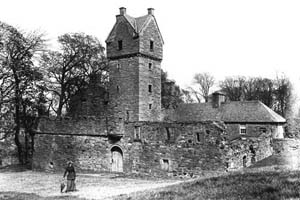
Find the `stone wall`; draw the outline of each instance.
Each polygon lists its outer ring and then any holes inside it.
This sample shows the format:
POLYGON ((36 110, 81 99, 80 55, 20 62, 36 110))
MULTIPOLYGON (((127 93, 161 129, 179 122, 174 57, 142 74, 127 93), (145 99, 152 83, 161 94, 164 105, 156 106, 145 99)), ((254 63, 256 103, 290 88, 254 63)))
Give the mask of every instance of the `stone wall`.
POLYGON ((44 134, 42 130, 50 130, 44 126, 40 126, 40 132, 35 135, 35 149, 33 159, 33 169, 54 170, 58 171, 62 170, 68 160, 73 160, 77 170, 106 171, 110 172, 112 163, 112 148, 116 146, 121 149, 123 158, 123 172, 128 173, 147 173, 152 175, 183 174, 196 174, 206 170, 225 170, 226 166, 226 157, 224 152, 225 146, 226 134, 223 130, 222 125, 213 122, 191 123, 173 123, 151 122, 132 122, 124 123, 124 135, 119 137, 95 133, 95 134, 86 135, 85 133, 92 133, 96 129, 88 123, 84 122, 77 122, 83 127, 77 131, 75 124, 71 134, 65 135, 61 133, 55 135, 55 128, 57 128, 57 133, 64 129, 65 125, 61 122, 55 126, 51 125, 53 134, 44 134))
POLYGON ((163 47, 162 38, 160 38, 160 35, 159 30, 155 22, 154 18, 152 18, 148 23, 146 27, 143 31, 140 37, 139 41, 140 49, 139 49, 141 53, 149 55, 159 59, 162 59, 163 57, 163 47), (150 50, 150 40, 154 42, 154 46, 153 51, 150 50))
POLYGON ((248 167, 257 162, 272 155, 273 152, 271 139, 272 138, 263 136, 259 137, 245 137, 241 136, 229 142, 226 150, 227 162, 228 170, 236 170, 240 169, 244 167, 248 167))
POLYGON ((161 74, 160 61, 156 61, 152 59, 148 58, 140 57, 139 60, 139 97, 139 121, 161 121, 161 74), (149 92, 149 85, 151 85, 151 92, 149 92), (149 69, 149 63, 151 63, 151 69, 149 69), (151 108, 149 107, 151 104, 151 108))
POLYGON ((112 30, 114 34, 114 40, 107 43, 107 57, 110 58, 131 54, 139 52, 139 39, 138 37, 134 37, 134 31, 130 24, 127 21, 123 16, 118 16, 117 19, 115 26, 115 31, 114 29, 112 30), (118 41, 122 39, 122 43, 123 49, 119 51, 118 45, 118 41))
MULTIPOLYGON (((252 123, 250 124, 241 124, 244 125, 246 128, 246 133, 245 135, 256 137, 258 137, 262 134, 267 134, 271 133, 273 137, 274 133, 275 135, 277 125, 276 124, 262 123, 252 123)), ((240 135, 240 124, 236 123, 226 123, 226 129, 229 135, 234 136, 240 135)))

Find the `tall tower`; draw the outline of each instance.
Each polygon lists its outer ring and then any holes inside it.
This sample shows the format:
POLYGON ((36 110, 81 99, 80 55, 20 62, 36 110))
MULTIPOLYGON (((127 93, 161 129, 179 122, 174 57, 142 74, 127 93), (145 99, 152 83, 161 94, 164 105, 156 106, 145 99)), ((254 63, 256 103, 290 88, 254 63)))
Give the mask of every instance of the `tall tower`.
POLYGON ((110 71, 110 85, 109 94, 110 102, 114 110, 115 117, 128 121, 159 121, 161 117, 161 63, 163 55, 163 40, 156 21, 153 8, 149 8, 147 15, 136 18, 134 18, 126 14, 126 8, 122 7, 120 10, 120 14, 116 16, 116 22, 106 41, 107 47, 107 58, 109 59, 110 71))

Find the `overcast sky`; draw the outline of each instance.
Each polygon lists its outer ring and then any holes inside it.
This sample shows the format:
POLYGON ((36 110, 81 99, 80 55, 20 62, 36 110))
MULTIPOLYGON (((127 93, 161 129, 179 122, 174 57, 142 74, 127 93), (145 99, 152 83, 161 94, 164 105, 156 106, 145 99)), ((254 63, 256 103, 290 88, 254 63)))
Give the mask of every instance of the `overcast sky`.
POLYGON ((1 5, 0 20, 9 24, 20 28, 26 31, 39 30, 47 33, 47 38, 54 44, 58 35, 70 32, 82 32, 95 36, 105 45, 105 40, 113 26, 115 22, 115 17, 119 12, 119 7, 127 7, 127 14, 137 17, 147 14, 147 8, 151 7, 155 9, 154 14, 156 18, 165 42, 162 68, 183 88, 191 84, 193 75, 199 72, 209 72, 215 76, 217 80, 221 80, 226 76, 238 75, 251 76, 275 77, 276 73, 283 72, 288 75, 296 86, 300 89, 300 1, 296 0, 250 0, 193 0, 177 1, 155 0, 148 1, 144 0, 58 0, 0 0, 1 5))

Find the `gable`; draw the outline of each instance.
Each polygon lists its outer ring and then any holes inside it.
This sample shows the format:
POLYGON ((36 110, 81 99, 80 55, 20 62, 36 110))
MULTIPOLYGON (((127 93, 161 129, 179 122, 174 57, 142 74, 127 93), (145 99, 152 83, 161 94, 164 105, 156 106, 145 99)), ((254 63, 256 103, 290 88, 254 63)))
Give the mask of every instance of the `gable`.
MULTIPOLYGON (((156 20, 154 16, 149 16, 145 21, 145 18, 142 24, 142 22, 136 23, 138 24, 139 32, 140 36, 143 36, 145 33, 147 29, 151 29, 151 32, 155 32, 159 39, 159 42, 162 44, 164 44, 164 42, 159 28, 156 20)), ((144 18, 140 19, 141 20, 144 18)))
POLYGON ((133 37, 137 36, 137 33, 134 28, 132 23, 134 22, 132 20, 131 22, 124 16, 118 16, 116 22, 108 36, 106 40, 106 43, 112 42, 116 40, 118 36, 128 35, 128 34, 132 36, 133 37))

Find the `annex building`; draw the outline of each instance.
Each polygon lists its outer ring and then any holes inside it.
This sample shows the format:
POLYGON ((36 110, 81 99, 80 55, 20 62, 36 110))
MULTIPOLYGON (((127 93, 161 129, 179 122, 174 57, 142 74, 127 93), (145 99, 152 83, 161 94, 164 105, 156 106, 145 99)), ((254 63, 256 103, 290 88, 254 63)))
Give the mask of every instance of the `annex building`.
POLYGON ((179 105, 176 109, 162 110, 161 105, 161 64, 163 57, 163 47, 164 41, 154 15, 154 9, 149 8, 146 15, 135 18, 128 15, 125 8, 120 8, 120 12, 116 17, 116 21, 106 41, 107 57, 109 61, 110 87, 106 90, 91 86, 82 97, 78 98, 73 105, 75 112, 69 117, 58 119, 41 118, 38 127, 35 131, 35 147, 33 159, 33 168, 44 170, 58 170, 64 168, 67 161, 72 160, 76 168, 80 170, 106 172, 144 173, 152 175, 164 175, 197 174, 212 170, 233 170, 248 166, 271 155, 273 151, 272 138, 283 138, 283 126, 286 120, 259 101, 228 102, 222 93, 214 93, 209 103, 185 104, 179 105))

